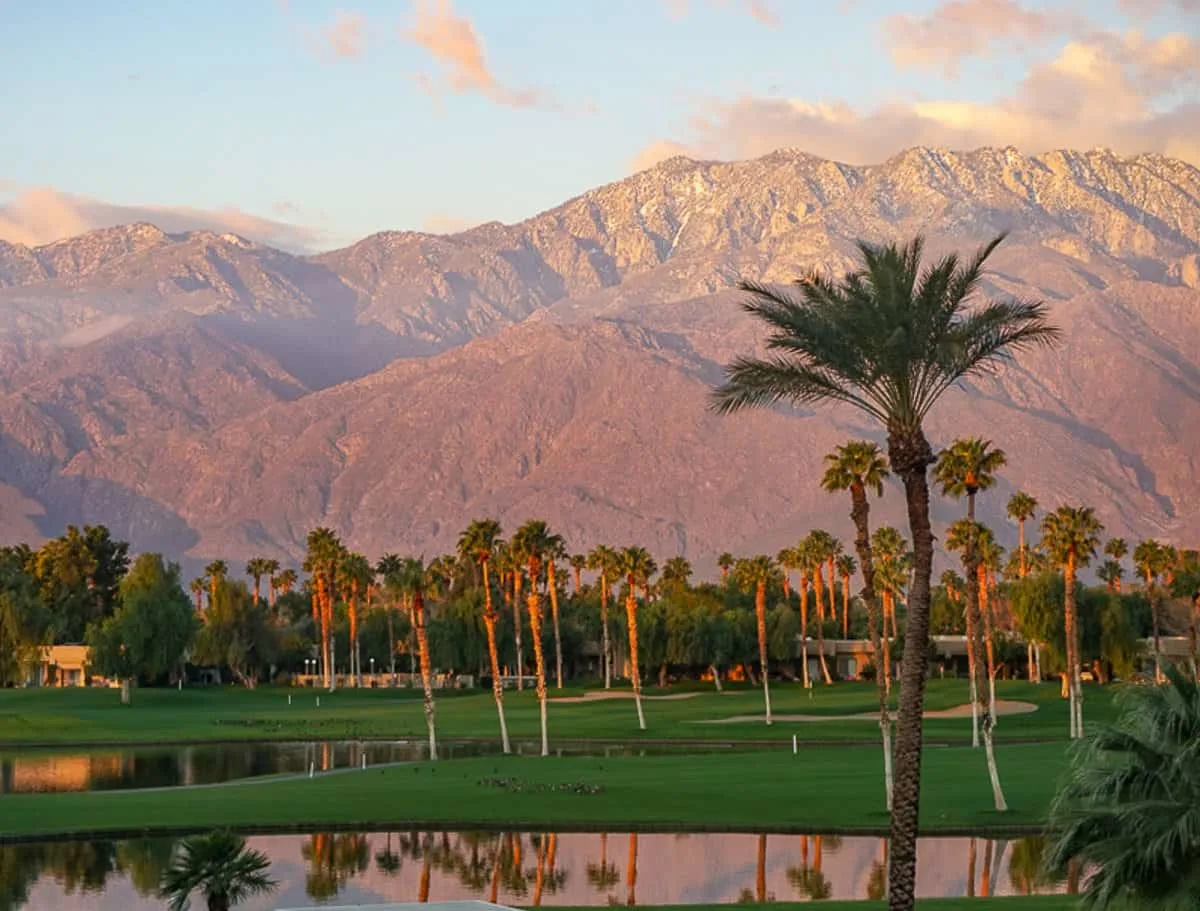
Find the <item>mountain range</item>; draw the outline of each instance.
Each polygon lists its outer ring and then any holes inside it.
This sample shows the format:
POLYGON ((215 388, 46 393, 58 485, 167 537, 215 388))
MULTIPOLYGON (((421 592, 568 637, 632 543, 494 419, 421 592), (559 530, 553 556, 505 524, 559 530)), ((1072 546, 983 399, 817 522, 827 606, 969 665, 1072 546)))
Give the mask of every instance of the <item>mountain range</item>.
MULTIPOLYGON (((661 559, 680 553, 710 570, 719 551, 771 552, 817 525, 849 538, 847 503, 818 489, 822 455, 842 439, 880 434, 851 411, 775 409, 718 418, 707 407, 707 394, 731 356, 756 349, 762 333, 738 307, 737 278, 783 283, 812 266, 840 270, 853 264, 856 243, 926 235, 930 254, 974 247, 1006 231, 984 291, 1046 300, 1065 337, 1059 350, 1031 352, 950 394, 932 416, 930 434, 935 446, 963 434, 989 437, 1010 455, 1000 486, 981 497, 981 515, 1011 544, 1003 504, 1019 486, 1050 508, 1064 502, 1092 503, 1111 533, 1199 544, 1197 453, 1200 429, 1200 170, 1165 156, 1059 151, 1029 157, 1011 148, 960 152, 914 147, 877 166, 853 167, 787 149, 744 163, 672 159, 511 226, 491 222, 451 236, 386 231, 330 253, 299 257, 227 233, 168 234, 149 224, 121 225, 35 248, 0 242, 0 538, 35 542, 73 522, 104 522, 135 545, 196 563, 261 555, 297 562, 309 528, 327 524, 365 553, 445 551, 470 519, 492 514, 510 529, 530 517, 545 518, 578 551, 600 543, 642 543, 661 559)), ((892 486, 879 506, 880 518, 901 523, 902 499, 892 486)), ((960 506, 938 499, 934 520, 951 521, 960 506)))

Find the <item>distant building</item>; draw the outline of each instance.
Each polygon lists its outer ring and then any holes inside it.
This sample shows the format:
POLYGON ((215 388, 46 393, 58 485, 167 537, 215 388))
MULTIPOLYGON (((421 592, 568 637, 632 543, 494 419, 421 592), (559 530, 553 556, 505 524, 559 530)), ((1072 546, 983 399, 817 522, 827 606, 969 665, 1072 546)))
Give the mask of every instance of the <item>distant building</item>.
POLYGON ((90 647, 80 644, 64 644, 64 645, 42 646, 38 664, 33 667, 27 680, 27 685, 41 687, 62 687, 107 686, 109 682, 107 678, 91 675, 90 670, 90 647))

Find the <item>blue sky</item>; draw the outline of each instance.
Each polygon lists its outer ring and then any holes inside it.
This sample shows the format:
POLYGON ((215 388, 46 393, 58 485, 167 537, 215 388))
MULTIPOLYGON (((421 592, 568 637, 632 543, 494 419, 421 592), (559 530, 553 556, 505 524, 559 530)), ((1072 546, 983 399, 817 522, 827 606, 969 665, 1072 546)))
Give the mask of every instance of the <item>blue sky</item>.
POLYGON ((87 0, 0 2, 0 123, 0 238, 33 243, 143 213, 172 227, 221 226, 291 247, 330 247, 382 229, 450 229, 489 219, 518 220, 674 152, 721 158, 749 157, 786 144, 858 163, 873 162, 915 143, 945 145, 1014 144, 1031 153, 1055 146, 1110 145, 1121 152, 1160 151, 1199 163, 1200 2, 1196 0, 955 0, 908 2, 877 0, 600 0, 587 4, 557 0, 340 0, 233 0, 97 3, 87 0))

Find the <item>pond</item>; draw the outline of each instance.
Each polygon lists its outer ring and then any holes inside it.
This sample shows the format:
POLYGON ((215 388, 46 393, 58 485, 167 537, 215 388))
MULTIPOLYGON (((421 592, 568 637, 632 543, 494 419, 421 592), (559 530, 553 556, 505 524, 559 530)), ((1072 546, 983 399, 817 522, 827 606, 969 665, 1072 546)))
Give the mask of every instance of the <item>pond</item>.
MULTIPOLYGON (((105 790, 208 784, 265 775, 295 773, 361 766, 365 757, 367 766, 428 759, 427 742, 420 740, 397 741, 346 741, 218 744, 166 747, 130 747, 73 751, 35 750, 0 752, 0 794, 39 792, 105 790)), ((696 747, 601 745, 591 744, 554 750, 559 755, 629 756, 682 751, 696 752, 696 747)), ((499 754, 499 744, 492 742, 446 741, 438 743, 442 759, 499 754)), ((536 742, 513 742, 514 753, 536 755, 541 747, 536 742)))
MULTIPOLYGON (((278 888, 273 895, 244 905, 248 909, 293 908, 336 900, 343 904, 481 899, 519 906, 589 906, 791 901, 822 898, 862 899, 882 896, 887 842, 881 838, 750 834, 567 834, 472 832, 338 833, 249 837, 250 846, 268 855, 278 888)), ((162 908, 155 888, 178 843, 175 839, 141 839, 128 841, 63 842, 0 846, 0 907, 35 911, 84 906, 102 911, 162 908)), ((1008 895, 1066 891, 1069 884, 1050 879, 1040 868, 1042 839, 996 840, 961 838, 924 838, 919 843, 917 889, 919 897, 1008 895)))

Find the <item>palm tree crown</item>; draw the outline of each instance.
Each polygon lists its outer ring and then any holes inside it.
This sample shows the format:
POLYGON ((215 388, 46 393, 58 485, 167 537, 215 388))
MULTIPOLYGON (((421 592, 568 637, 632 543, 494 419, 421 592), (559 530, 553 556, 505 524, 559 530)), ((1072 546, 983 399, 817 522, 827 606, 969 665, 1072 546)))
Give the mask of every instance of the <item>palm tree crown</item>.
POLYGON ((975 438, 958 439, 939 454, 935 470, 935 480, 940 484, 944 495, 956 497, 970 496, 981 490, 987 490, 995 485, 997 471, 1006 464, 1006 454, 1001 450, 992 448, 992 442, 975 438))
POLYGON ((1032 518, 1037 510, 1038 502, 1033 496, 1022 491, 1018 491, 1010 497, 1007 506, 1007 516, 1015 522, 1023 522, 1032 518))
POLYGON ((1053 560, 1063 566, 1071 558, 1076 566, 1086 566, 1096 555, 1103 528, 1091 507, 1079 507, 1063 506, 1044 516, 1042 523, 1042 545, 1053 560))
POLYGON ((495 519, 473 520, 458 538, 457 549, 460 556, 476 564, 480 564, 491 559, 501 534, 501 524, 495 519))
POLYGON ((228 831, 218 831, 207 835, 187 839, 181 844, 179 853, 163 876, 161 891, 163 897, 169 899, 171 911, 186 911, 191 893, 198 891, 203 894, 210 911, 224 911, 254 895, 269 894, 278 884, 266 874, 271 862, 262 852, 247 849, 245 838, 228 831))
POLYGON ((748 592, 753 592, 759 583, 768 585, 780 581, 780 571, 778 565, 769 556, 761 555, 755 557, 738 560, 734 567, 734 574, 740 588, 748 592))
POLYGON ((1123 538, 1117 537, 1112 537, 1104 544, 1104 551, 1105 555, 1118 562, 1128 555, 1129 550, 1127 541, 1123 538))
POLYGON ((878 445, 868 441, 853 440, 836 447, 834 451, 825 456, 825 471, 821 482, 823 489, 831 493, 848 490, 857 484, 865 490, 873 490, 877 496, 882 496, 884 481, 888 474, 887 462, 878 445))

